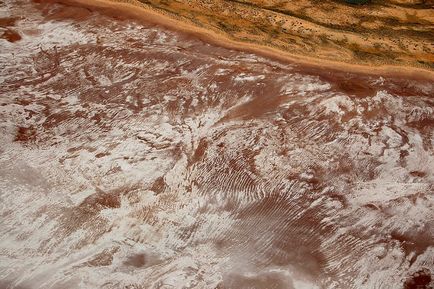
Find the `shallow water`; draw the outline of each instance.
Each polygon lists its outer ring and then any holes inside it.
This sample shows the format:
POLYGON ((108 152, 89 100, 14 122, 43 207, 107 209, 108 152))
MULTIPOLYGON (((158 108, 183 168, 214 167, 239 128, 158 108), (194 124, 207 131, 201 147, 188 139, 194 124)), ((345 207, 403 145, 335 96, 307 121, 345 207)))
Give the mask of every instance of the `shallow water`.
POLYGON ((20 40, 0 39, 0 131, 0 276, 2 288, 345 288, 402 288, 423 267, 434 272, 434 97, 434 84, 426 81, 326 71, 273 61, 251 54, 209 45, 193 37, 156 26, 77 7, 21 1, 6 1, 0 11, 1 26, 19 33, 20 40))

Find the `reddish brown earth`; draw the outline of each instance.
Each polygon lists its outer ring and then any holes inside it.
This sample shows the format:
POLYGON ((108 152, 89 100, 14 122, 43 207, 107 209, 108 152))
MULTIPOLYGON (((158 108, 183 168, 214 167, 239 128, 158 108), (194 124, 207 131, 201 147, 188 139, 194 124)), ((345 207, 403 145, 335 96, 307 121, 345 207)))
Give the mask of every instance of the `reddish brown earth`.
POLYGON ((12 29, 22 38, 14 42, 0 38, 0 261, 0 288, 296 288, 391 288, 431 288, 434 269, 434 83, 421 78, 386 75, 382 76, 321 69, 273 60, 249 53, 209 44, 191 35, 171 30, 109 10, 100 10, 42 1, 8 0, 0 11, 1 34, 12 29))

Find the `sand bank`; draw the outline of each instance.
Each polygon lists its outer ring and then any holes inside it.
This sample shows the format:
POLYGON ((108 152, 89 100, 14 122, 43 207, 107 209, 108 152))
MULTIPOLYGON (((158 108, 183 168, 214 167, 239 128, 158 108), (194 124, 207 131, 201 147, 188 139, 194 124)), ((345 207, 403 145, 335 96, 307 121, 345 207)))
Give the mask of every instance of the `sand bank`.
POLYGON ((417 67, 397 65, 364 65, 348 62, 341 62, 315 58, 299 55, 295 55, 282 50, 267 46, 237 41, 221 33, 195 26, 162 13, 137 1, 132 1, 129 3, 106 0, 60 0, 59 2, 70 5, 76 5, 90 9, 95 10, 123 19, 131 19, 159 25, 171 29, 184 32, 194 36, 208 43, 221 46, 226 48, 254 53, 260 55, 280 61, 301 65, 320 70, 339 71, 344 71, 365 74, 428 80, 434 80, 434 71, 417 67))

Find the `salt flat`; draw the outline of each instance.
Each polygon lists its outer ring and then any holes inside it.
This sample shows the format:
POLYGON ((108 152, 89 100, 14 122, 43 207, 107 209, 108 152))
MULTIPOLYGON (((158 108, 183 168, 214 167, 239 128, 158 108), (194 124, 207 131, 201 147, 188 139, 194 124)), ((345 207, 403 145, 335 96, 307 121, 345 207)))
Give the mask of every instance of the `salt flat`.
POLYGON ((429 276, 434 269, 434 83, 420 79, 341 72, 275 61, 253 54, 212 45, 189 35, 148 23, 113 17, 97 10, 62 5, 6 0, 0 11, 3 26, 20 34, 21 40, 0 39, 0 241, 0 288, 202 288, 401 288, 413 281, 415 272, 429 276))

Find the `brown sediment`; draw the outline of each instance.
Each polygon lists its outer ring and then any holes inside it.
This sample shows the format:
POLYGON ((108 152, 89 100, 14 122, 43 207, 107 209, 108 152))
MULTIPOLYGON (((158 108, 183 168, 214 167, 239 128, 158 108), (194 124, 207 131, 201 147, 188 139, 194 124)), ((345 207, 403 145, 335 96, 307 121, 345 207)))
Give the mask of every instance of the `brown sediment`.
POLYGON ((18 32, 12 29, 7 29, 7 30, 3 32, 3 33, 0 37, 7 40, 8 41, 13 43, 14 42, 21 40, 22 38, 18 32))
POLYGON ((5 18, 0 18, 0 26, 1 28, 5 28, 5 30, 0 37, 12 43, 18 41, 22 39, 21 35, 18 32, 10 27, 14 27, 16 22, 19 18, 17 17, 7 17, 5 18))
POLYGON ((16 134, 15 141, 28 143, 34 141, 36 137, 36 130, 35 128, 31 126, 32 127, 19 127, 16 134))
MULTIPOLYGON (((120 19, 134 19, 161 25, 172 29, 181 30, 197 37, 207 42, 219 45, 227 48, 255 53, 261 55, 277 60, 287 62, 308 66, 316 70, 341 71, 357 72, 358 73, 372 75, 386 75, 394 77, 402 77, 414 79, 419 79, 430 80, 434 79, 434 70, 428 65, 421 65, 421 63, 430 63, 433 53, 431 53, 427 47, 428 51, 422 60, 405 61, 397 63, 391 60, 371 61, 357 61, 353 58, 349 59, 324 58, 310 54, 294 53, 290 50, 281 49, 276 46, 269 45, 265 42, 261 43, 249 42, 245 39, 239 39, 215 30, 205 28, 169 15, 159 10, 152 6, 148 6, 137 1, 101 0, 86 1, 84 0, 59 0, 59 2, 70 5, 79 5, 91 9, 97 9, 107 15, 120 19)), ((389 59, 397 59, 408 55, 402 52, 402 55, 396 55, 389 59)), ((68 13, 69 16, 76 17, 72 14, 68 13)))
POLYGON ((79 7, 68 7, 68 9, 59 8, 52 11, 50 11, 50 13, 47 18, 49 20, 62 20, 66 19, 83 20, 87 18, 92 14, 91 10, 85 8, 79 7))
POLYGON ((159 194, 163 192, 166 186, 166 184, 163 177, 158 177, 153 183, 151 187, 151 190, 155 192, 157 194, 159 194))
POLYGON ((361 97, 372 96, 376 94, 377 90, 369 83, 368 79, 360 77, 356 77, 337 73, 319 73, 319 77, 324 80, 330 83, 334 87, 332 88, 349 95, 354 96, 361 97))
POLYGON ((225 121, 229 119, 245 119, 259 118, 269 112, 273 111, 281 104, 285 102, 289 97, 282 95, 280 95, 278 90, 274 90, 272 85, 268 86, 265 84, 261 90, 249 101, 238 106, 229 111, 226 115, 221 121, 225 121))
POLYGON ((17 17, 8 17, 4 18, 0 18, 0 27, 8 27, 15 26, 15 24, 18 19, 17 17))
POLYGON ((208 147, 208 141, 204 138, 200 140, 198 145, 196 149, 194 154, 193 154, 191 162, 194 163, 195 163, 201 160, 204 156, 208 147))

